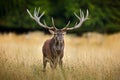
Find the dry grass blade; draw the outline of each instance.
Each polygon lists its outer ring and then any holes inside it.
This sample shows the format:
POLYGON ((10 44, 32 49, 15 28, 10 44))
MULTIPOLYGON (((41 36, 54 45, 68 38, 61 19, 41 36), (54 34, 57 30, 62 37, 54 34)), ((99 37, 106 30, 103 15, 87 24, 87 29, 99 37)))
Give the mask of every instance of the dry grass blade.
POLYGON ((120 75, 120 51, 119 53, 120 47, 120 33, 111 36, 103 35, 95 33, 88 33, 83 35, 83 37, 77 37, 73 35, 67 35, 65 36, 65 40, 66 44, 65 49, 64 63, 63 70, 59 69, 59 67, 54 71, 51 70, 48 65, 47 71, 46 73, 42 72, 42 54, 41 50, 43 43, 46 39, 50 38, 50 36, 37 32, 33 32, 35 33, 30 33, 21 35, 17 35, 12 33, 2 35, 1 33, 0 36, 0 80, 120 80, 119 73, 120 75))

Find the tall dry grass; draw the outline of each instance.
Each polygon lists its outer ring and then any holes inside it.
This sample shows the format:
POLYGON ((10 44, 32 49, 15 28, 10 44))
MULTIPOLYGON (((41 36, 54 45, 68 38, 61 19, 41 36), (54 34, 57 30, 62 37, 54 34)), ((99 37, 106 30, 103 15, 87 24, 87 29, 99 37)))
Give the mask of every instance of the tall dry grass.
POLYGON ((0 80, 120 80, 120 33, 112 35, 103 35, 95 33, 88 33, 83 35, 83 37, 78 37, 74 35, 66 35, 65 38, 65 43, 66 43, 65 47, 65 51, 64 60, 63 58, 64 63, 63 70, 62 70, 58 68, 54 71, 51 70, 49 66, 47 66, 47 70, 46 73, 42 72, 42 54, 41 49, 43 44, 45 40, 51 37, 52 36, 41 34, 43 33, 37 32, 34 32, 30 33, 21 35, 17 35, 13 33, 5 34, 0 34, 0 80))

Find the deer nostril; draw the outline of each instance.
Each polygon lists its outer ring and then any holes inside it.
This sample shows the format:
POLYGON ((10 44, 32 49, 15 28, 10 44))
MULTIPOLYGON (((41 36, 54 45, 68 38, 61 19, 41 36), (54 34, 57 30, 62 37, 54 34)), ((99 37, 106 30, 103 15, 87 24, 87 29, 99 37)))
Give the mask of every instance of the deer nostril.
POLYGON ((64 40, 62 38, 58 40, 61 42, 64 40))

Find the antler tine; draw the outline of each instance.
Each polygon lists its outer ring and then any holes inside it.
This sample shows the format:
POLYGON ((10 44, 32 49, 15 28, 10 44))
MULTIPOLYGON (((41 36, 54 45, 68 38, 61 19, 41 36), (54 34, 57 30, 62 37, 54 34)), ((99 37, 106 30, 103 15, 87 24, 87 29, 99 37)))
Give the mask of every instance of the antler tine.
POLYGON ((89 14, 88 9, 86 15, 84 18, 84 14, 82 10, 80 8, 80 16, 78 16, 74 11, 74 15, 79 19, 79 23, 78 24, 76 23, 74 27, 70 28, 66 28, 66 30, 71 30, 76 29, 80 27, 81 27, 81 26, 83 23, 84 22, 88 19, 89 19, 88 16, 89 14))
POLYGON ((46 12, 42 12, 42 13, 38 18, 40 19, 45 13, 46 12))
POLYGON ((68 21, 67 25, 64 27, 68 27, 70 23, 70 21, 68 21))
POLYGON ((44 19, 44 23, 47 27, 46 21, 44 19))
POLYGON ((53 27, 57 30, 57 28, 55 26, 54 20, 52 16, 52 23, 53 27))
POLYGON ((87 8, 86 19, 90 19, 88 17, 89 13, 88 9, 87 8))
POLYGON ((34 16, 36 16, 36 7, 34 10, 34 16))
POLYGON ((78 25, 77 24, 77 22, 76 22, 74 26, 78 25))
POLYGON ((68 23, 66 25, 63 29, 64 30, 66 30, 70 23, 70 21, 68 21, 68 23))
POLYGON ((27 11, 31 18, 34 19, 34 18, 28 9, 27 10, 27 11))
POLYGON ((80 16, 82 19, 82 12, 80 8, 80 16))
POLYGON ((84 14, 82 10, 80 8, 80 17, 83 18, 84 18, 84 14))
POLYGON ((38 13, 37 16, 39 16, 40 7, 39 6, 37 13, 38 13))
MULTIPOLYGON (((40 26, 48 29, 53 29, 53 27, 49 27, 46 25, 46 23, 44 24, 40 22, 41 17, 44 15, 45 12, 42 12, 42 14, 39 16, 39 11, 40 11, 40 8, 38 8, 38 11, 36 11, 36 8, 34 9, 34 16, 30 13, 30 11, 27 9, 27 11, 31 18, 34 19, 40 26)), ((45 22, 45 21, 44 22, 45 22)))

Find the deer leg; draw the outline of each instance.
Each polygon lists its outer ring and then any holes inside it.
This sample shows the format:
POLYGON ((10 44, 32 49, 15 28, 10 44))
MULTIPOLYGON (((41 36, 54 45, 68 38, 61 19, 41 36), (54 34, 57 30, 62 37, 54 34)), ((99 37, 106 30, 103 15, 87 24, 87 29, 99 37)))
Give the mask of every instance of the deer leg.
POLYGON ((45 57, 43 57, 43 71, 46 71, 47 59, 46 61, 45 57))
POLYGON ((63 62, 61 58, 59 61, 59 65, 61 69, 63 66, 63 62))
POLYGON ((56 69, 57 65, 57 64, 56 60, 54 60, 50 62, 51 69, 56 69))
POLYGON ((54 63, 54 67, 56 70, 57 64, 57 62, 54 63))
POLYGON ((51 69, 54 69, 54 64, 51 60, 50 65, 51 69))

